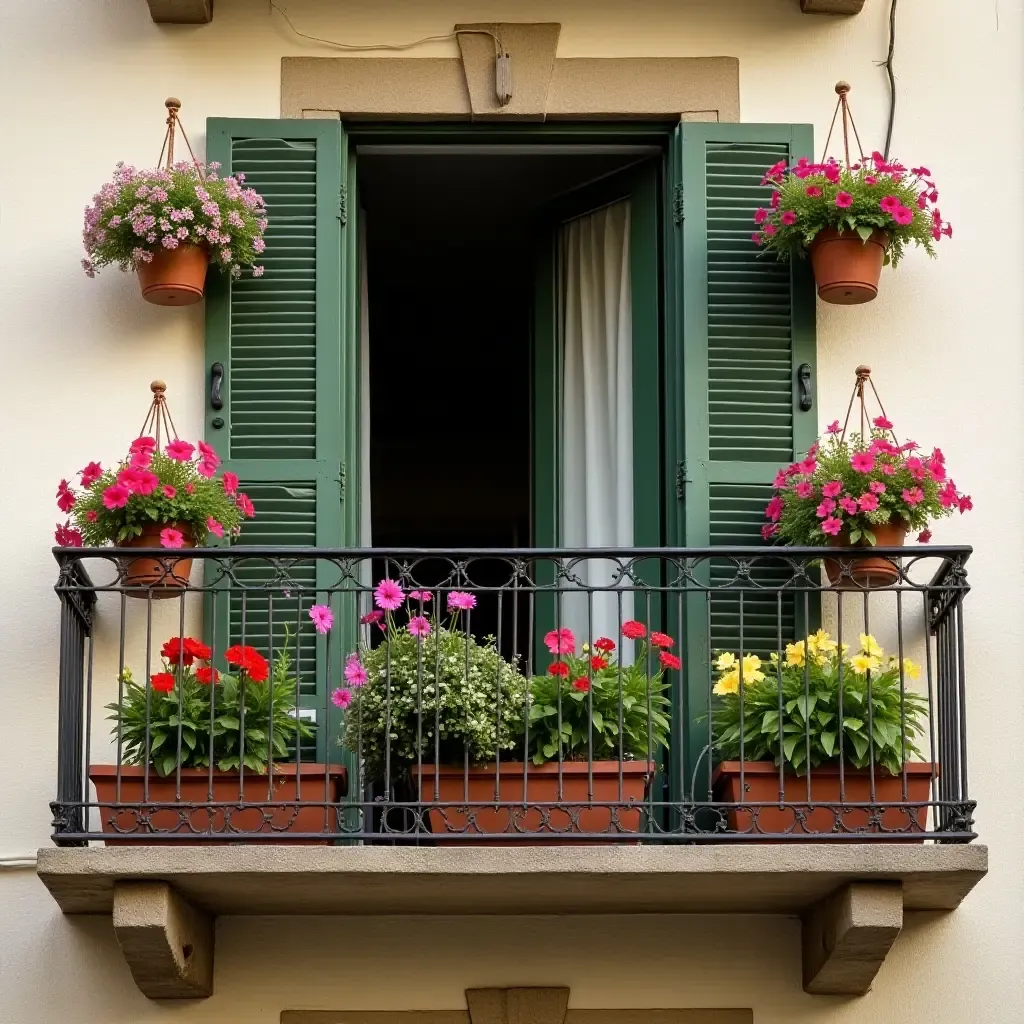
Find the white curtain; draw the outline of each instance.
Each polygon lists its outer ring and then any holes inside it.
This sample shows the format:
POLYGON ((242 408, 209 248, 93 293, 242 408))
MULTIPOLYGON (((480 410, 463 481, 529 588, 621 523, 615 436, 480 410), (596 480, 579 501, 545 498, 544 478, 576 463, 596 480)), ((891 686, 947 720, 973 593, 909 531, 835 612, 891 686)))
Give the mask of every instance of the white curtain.
MULTIPOLYGON (((566 547, 630 547, 633 543, 632 317, 630 267, 630 203, 624 200, 566 223, 561 232, 559 306, 563 350, 560 467, 562 486, 560 516, 561 544, 566 547)), ((591 641, 602 634, 619 641, 620 595, 607 591, 595 593, 591 604, 584 595, 565 595, 561 618, 580 637, 591 641)), ((607 560, 589 560, 575 567, 574 573, 589 586, 610 586, 615 566, 607 560)), ((621 618, 632 616, 632 595, 621 595, 621 618)))

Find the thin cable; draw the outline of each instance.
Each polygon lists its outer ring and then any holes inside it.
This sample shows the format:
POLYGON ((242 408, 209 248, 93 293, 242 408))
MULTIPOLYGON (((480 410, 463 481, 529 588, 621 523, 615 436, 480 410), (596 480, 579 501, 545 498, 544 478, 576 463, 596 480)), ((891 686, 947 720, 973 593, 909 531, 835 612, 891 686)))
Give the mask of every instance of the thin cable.
POLYGON ((893 67, 893 60, 895 45, 896 13, 897 0, 892 0, 889 15, 889 41, 887 57, 884 64, 888 78, 890 91, 890 105, 884 151, 884 157, 888 161, 894 123, 896 104, 896 86, 893 67))
POLYGON ((429 36, 406 43, 349 44, 316 36, 302 32, 296 27, 287 14, 274 0, 269 0, 270 9, 277 11, 295 35, 304 39, 346 51, 405 51, 427 43, 452 40, 463 34, 477 34, 490 36, 494 40, 496 56, 502 53, 501 40, 496 33, 486 29, 458 29, 448 33, 429 36))

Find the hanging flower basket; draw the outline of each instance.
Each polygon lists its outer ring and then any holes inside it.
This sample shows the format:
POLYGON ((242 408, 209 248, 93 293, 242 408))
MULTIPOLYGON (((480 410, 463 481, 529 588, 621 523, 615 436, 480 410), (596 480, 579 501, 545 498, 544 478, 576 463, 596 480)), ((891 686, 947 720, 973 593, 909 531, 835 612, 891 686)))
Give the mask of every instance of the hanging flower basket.
POLYGON ((772 189, 769 205, 755 211, 754 243, 784 259, 809 255, 820 299, 835 304, 856 304, 873 300, 877 294, 883 265, 897 266, 909 244, 918 245, 934 258, 936 242, 952 235, 952 228, 935 205, 938 195, 928 167, 910 169, 878 152, 851 164, 848 130, 851 126, 859 149, 860 141, 847 104, 848 83, 841 82, 835 87, 839 97, 835 114, 842 110, 845 160, 842 164, 830 157, 816 164, 803 157, 791 166, 782 160, 767 170, 761 184, 772 189))
POLYGON ((219 177, 219 163, 202 164, 195 159, 178 116, 181 101, 171 98, 164 103, 168 110, 167 127, 160 156, 163 166, 141 171, 119 162, 111 180, 102 187, 86 210, 82 241, 88 254, 81 264, 90 278, 103 266, 117 264, 125 271, 136 269, 144 299, 155 304, 178 306, 198 302, 202 297, 209 264, 237 279, 244 267, 249 266, 254 277, 262 276, 265 267, 256 264, 265 248, 264 233, 268 225, 263 198, 252 188, 244 187, 244 174, 219 177), (175 129, 180 129, 192 161, 173 162, 175 129))

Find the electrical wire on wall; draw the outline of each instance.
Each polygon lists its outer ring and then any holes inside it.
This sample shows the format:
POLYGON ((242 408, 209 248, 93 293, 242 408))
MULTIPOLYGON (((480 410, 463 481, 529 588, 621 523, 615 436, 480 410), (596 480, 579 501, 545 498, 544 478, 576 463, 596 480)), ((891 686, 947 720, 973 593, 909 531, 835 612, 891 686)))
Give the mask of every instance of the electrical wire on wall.
POLYGON ((897 0, 891 0, 889 16, 889 37, 887 57, 884 63, 889 83, 890 95, 890 103, 888 121, 884 150, 884 156, 887 161, 889 157, 896 107, 896 86, 893 67, 893 61, 895 45, 896 14, 897 0))

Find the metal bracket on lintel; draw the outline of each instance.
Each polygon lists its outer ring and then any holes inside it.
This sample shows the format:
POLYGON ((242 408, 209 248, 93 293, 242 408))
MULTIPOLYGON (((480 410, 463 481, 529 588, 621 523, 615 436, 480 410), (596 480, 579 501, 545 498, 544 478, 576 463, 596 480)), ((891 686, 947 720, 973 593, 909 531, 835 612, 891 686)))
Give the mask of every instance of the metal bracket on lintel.
POLYGON ((155 23, 178 24, 201 24, 211 22, 212 16, 213 0, 147 0, 152 19, 155 23))
POLYGON ((865 0, 801 0, 801 9, 804 13, 813 14, 852 15, 858 14, 863 8, 865 0))

